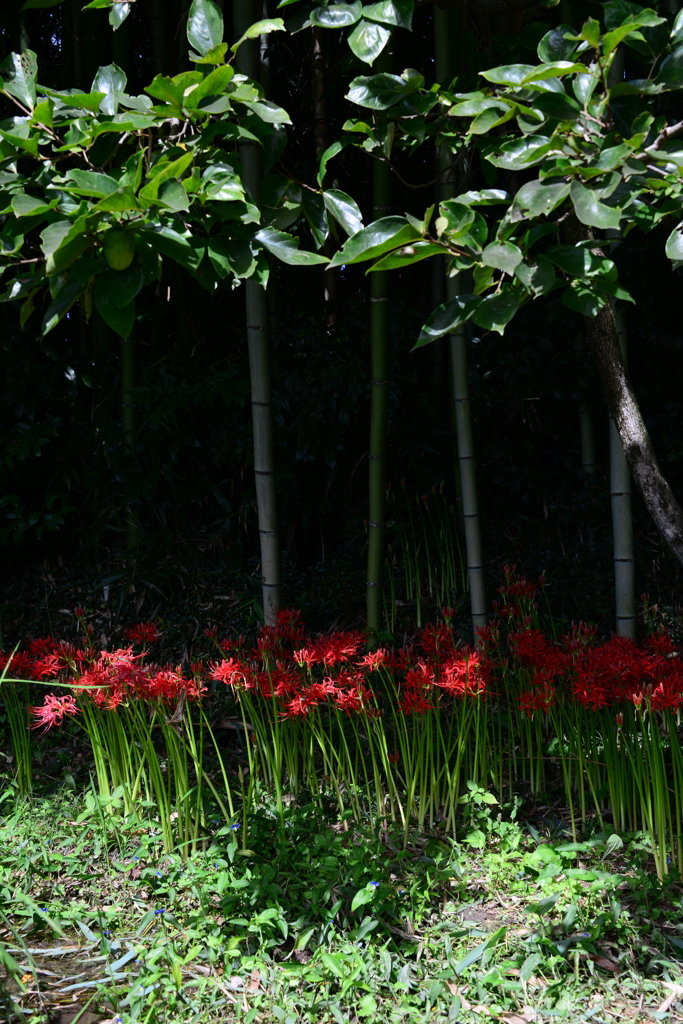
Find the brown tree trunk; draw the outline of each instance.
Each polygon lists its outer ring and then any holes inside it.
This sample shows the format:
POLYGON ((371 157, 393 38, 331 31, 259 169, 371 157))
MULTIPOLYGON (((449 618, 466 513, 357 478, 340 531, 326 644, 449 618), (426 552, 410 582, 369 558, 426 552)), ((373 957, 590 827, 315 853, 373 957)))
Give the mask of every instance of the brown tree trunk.
MULTIPOLYGON (((607 401, 609 411, 620 437, 628 463, 645 502, 646 507, 662 537, 678 560, 683 564, 683 512, 660 468, 629 377, 623 362, 615 317, 610 304, 606 303, 595 317, 586 318, 586 342, 593 355, 600 382, 607 401)), ((575 244, 593 238, 591 229, 572 217, 565 222, 565 237, 568 242, 575 244)), ((600 256, 605 254, 596 246, 593 252, 600 256)))

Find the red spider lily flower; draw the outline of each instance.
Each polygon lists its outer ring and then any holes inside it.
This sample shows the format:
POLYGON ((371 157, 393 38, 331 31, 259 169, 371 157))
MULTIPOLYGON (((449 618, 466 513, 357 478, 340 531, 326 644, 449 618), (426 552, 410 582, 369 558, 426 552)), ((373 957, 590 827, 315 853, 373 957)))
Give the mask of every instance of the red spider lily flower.
POLYGON ((344 663, 349 661, 357 655, 364 643, 364 636, 358 632, 348 632, 340 631, 321 638, 317 645, 320 659, 326 667, 344 663))
POLYGON ((407 715, 423 715, 434 709, 432 705, 424 694, 412 688, 403 690, 399 702, 399 707, 402 712, 407 715))
POLYGON ((556 699, 556 692, 554 687, 546 681, 541 687, 535 687, 521 693, 518 699, 518 705, 521 712, 532 718, 537 711, 542 711, 546 716, 556 699))
POLYGON ((651 703, 653 710, 661 711, 668 710, 677 710, 683 702, 683 678, 677 673, 662 680, 657 687, 655 687, 652 694, 651 703))
POLYGON ((360 658, 356 663, 359 668, 363 668, 370 671, 376 671, 388 664, 390 661, 390 654, 386 649, 378 648, 373 651, 367 653, 360 658))
POLYGON ((33 679, 42 680, 56 678, 61 670, 64 666, 62 658, 55 654, 47 654, 42 657, 35 660, 33 667, 33 679))
POLYGON ((311 645, 300 648, 292 653, 293 660, 301 667, 305 666, 310 670, 322 660, 316 645, 311 645))
POLYGON ((127 632, 127 638, 130 642, 145 646, 155 643, 159 637, 159 631, 154 623, 149 622, 138 624, 130 628, 127 632))
POLYGON ((209 678, 216 681, 225 683, 237 690, 248 690, 253 689, 254 681, 251 669, 240 660, 234 658, 230 658, 210 666, 209 678))
POLYGON ((281 712, 281 717, 287 718, 294 717, 301 717, 306 716, 313 707, 317 706, 318 701, 305 694, 299 694, 290 701, 285 704, 285 711, 281 712))
POLYGON ((435 682, 435 674, 434 669, 423 661, 419 660, 416 666, 407 671, 404 683, 404 689, 418 692, 431 689, 435 682))
POLYGON ((61 723, 64 716, 71 716, 80 713, 73 696, 58 697, 48 693, 42 706, 29 708, 30 713, 36 718, 36 722, 32 724, 31 728, 38 728, 43 726, 45 731, 61 723))
POLYGON ((617 728, 622 729, 624 722, 624 716, 622 712, 620 712, 615 715, 615 721, 617 728))
POLYGON ((473 651, 468 648, 464 648, 443 663, 441 670, 441 677, 435 684, 455 697, 480 696, 485 693, 490 672, 488 661, 482 653, 473 651))
POLYGON ((449 627, 446 623, 441 623, 437 625, 427 624, 419 635, 419 644, 426 655, 437 659, 455 651, 455 645, 451 631, 449 627))
POLYGON ((674 653, 676 649, 671 637, 667 634, 662 632, 650 636, 646 642, 648 649, 654 653, 664 656, 670 655, 674 653))
POLYGON ((640 694, 633 693, 632 697, 632 701, 637 710, 641 707, 643 701, 643 697, 642 693, 640 694))
POLYGON ((388 755, 388 759, 390 763, 395 765, 399 763, 401 755, 399 751, 394 751, 388 755))

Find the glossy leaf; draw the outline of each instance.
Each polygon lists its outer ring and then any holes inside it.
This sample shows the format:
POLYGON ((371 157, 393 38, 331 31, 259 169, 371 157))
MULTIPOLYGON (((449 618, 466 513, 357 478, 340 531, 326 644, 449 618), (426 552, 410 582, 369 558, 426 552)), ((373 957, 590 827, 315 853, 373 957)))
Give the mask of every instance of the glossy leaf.
POLYGON ((502 144, 494 143, 484 149, 485 158, 493 165, 508 170, 523 170, 541 162, 551 149, 551 141, 548 137, 539 135, 528 135, 520 138, 516 138, 502 144))
POLYGON ((561 300, 564 305, 585 317, 594 318, 607 301, 607 295, 598 290, 589 282, 578 279, 571 282, 569 286, 562 293, 561 300))
POLYGON ((12 52, 0 65, 0 90, 5 92, 12 96, 32 112, 36 102, 36 86, 37 64, 36 54, 30 50, 25 50, 21 54, 12 52))
POLYGON ((400 27, 408 30, 412 30, 412 19, 414 8, 414 0, 383 0, 380 2, 363 6, 362 13, 364 18, 387 25, 400 27))
POLYGON ((223 41, 223 15, 214 0, 192 0, 187 22, 187 39, 200 56, 205 56, 223 41))
POLYGON ((331 4, 326 7, 316 7, 309 14, 310 22, 320 27, 331 29, 349 27, 355 24, 361 18, 362 6, 359 0, 355 2, 331 4))
POLYGON ((112 4, 109 11, 109 23, 115 31, 119 28, 122 23, 127 19, 131 11, 131 3, 125 3, 117 2, 112 4))
POLYGON ((329 233, 329 225, 326 208, 322 198, 319 194, 305 189, 302 196, 302 204, 304 215, 311 231, 316 248, 321 249, 329 233))
POLYGON ((498 84, 518 86, 528 76, 537 70, 537 66, 525 64, 517 64, 515 65, 507 65, 479 72, 481 76, 491 83, 498 84))
POLYGON ((445 246, 427 241, 416 241, 410 245, 391 252, 369 268, 368 273, 387 270, 400 269, 436 255, 449 255, 448 250, 445 246))
POLYGON ((256 233, 255 238, 264 248, 281 261, 290 265, 299 266, 328 263, 327 258, 318 254, 299 250, 299 239, 273 228, 267 227, 256 233))
POLYGON ((537 53, 540 60, 547 63, 569 59, 576 53, 579 43, 575 40, 565 38, 565 34, 574 35, 574 28, 565 24, 561 24, 544 35, 537 47, 537 53))
POLYGON ((354 234, 334 256, 330 263, 331 267, 367 261, 419 238, 421 234, 404 217, 388 216, 378 220, 354 234))
POLYGON ((534 263, 520 263, 515 270, 515 276, 534 297, 538 297, 547 293, 551 290, 556 280, 556 274, 551 262, 540 255, 534 263))
POLYGON ((75 188, 71 188, 67 182, 66 189, 71 192, 77 194, 99 198, 105 198, 120 189, 120 182, 109 175, 98 172, 75 170, 69 172, 68 178, 75 183, 75 188))
POLYGON ((566 61, 559 61, 551 63, 539 65, 534 71, 522 79, 521 85, 529 85, 538 82, 560 77, 568 74, 579 73, 583 72, 585 69, 584 65, 566 61))
POLYGON ((522 252, 517 246, 510 242, 504 241, 497 241, 491 243, 485 247, 481 255, 481 262, 486 266, 491 267, 512 275, 518 265, 522 262, 523 256, 522 252))
POLYGON ((83 285, 79 282, 69 282, 63 287, 45 312, 41 328, 41 336, 44 336, 56 326, 63 318, 83 292, 83 285))
POLYGON ((391 36, 391 31, 383 25, 368 21, 362 18, 349 36, 347 42, 353 53, 361 60, 371 65, 387 44, 391 36))
POLYGON ((49 202, 24 193, 17 193, 12 197, 11 208, 17 218, 28 216, 34 216, 45 213, 51 208, 49 202))
POLYGON ((176 212, 189 211, 189 200, 187 192, 180 181, 175 177, 164 182, 161 186, 158 192, 157 201, 161 203, 166 207, 176 212))
POLYGON ((146 242, 163 255, 167 256, 181 265, 193 270, 197 268, 201 258, 187 237, 167 226, 162 226, 155 228, 150 226, 139 231, 138 236, 141 242, 146 242))
POLYGON ((101 101, 99 108, 104 114, 113 115, 117 113, 121 94, 125 92, 127 78, 122 69, 115 64, 104 67, 100 67, 92 83, 92 91, 105 93, 105 97, 101 101))
POLYGON ((513 210, 518 211, 518 216, 512 216, 512 220, 519 220, 524 216, 535 217, 543 215, 547 216, 562 203, 569 194, 570 187, 568 182, 551 180, 541 181, 537 179, 523 185, 516 194, 513 204, 513 210))
POLYGON ((276 31, 285 31, 284 20, 279 19, 267 19, 257 22, 249 27, 235 44, 231 48, 231 52, 236 52, 240 45, 247 40, 258 38, 259 36, 269 34, 276 31))
POLYGON ((669 259, 678 262, 683 260, 683 222, 674 229, 668 237, 666 242, 665 249, 666 254, 669 259))
POLYGON ((469 320, 482 301, 477 295, 465 294, 453 298, 438 307, 430 316, 422 328, 421 332, 413 350, 421 347, 455 330, 469 320))
POLYGON ((396 75, 386 73, 382 73, 369 77, 360 76, 354 79, 350 84, 346 98, 360 106, 375 110, 386 110, 413 91, 414 87, 410 82, 396 75))
POLYGON ((326 209, 343 228, 349 236, 355 235, 363 226, 362 216, 356 202, 342 190, 328 189, 323 192, 323 201, 326 209))
POLYGON ((484 329, 495 331, 502 335, 506 326, 514 316, 520 305, 520 298, 519 294, 510 290, 504 290, 496 294, 485 296, 474 312, 472 318, 475 323, 484 329))
POLYGON ((606 205, 600 202, 593 191, 575 180, 571 185, 570 194, 577 217, 583 224, 605 229, 618 229, 621 217, 621 211, 606 205))

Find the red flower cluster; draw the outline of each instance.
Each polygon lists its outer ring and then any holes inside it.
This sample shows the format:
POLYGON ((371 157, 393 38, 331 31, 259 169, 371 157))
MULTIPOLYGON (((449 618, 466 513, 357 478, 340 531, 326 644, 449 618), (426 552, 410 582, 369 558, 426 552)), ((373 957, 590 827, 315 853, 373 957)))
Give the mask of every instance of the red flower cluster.
POLYGON ((75 715, 80 712, 72 695, 60 697, 48 693, 42 706, 29 708, 30 713, 37 719, 30 728, 38 728, 43 725, 45 731, 56 725, 60 725, 65 715, 75 715))

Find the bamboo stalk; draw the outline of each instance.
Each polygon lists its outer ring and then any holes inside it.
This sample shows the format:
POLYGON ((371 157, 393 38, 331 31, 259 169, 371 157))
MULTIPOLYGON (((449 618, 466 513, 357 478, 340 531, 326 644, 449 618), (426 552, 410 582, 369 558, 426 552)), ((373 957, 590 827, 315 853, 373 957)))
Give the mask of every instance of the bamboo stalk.
MULTIPOLYGON (((273 438, 267 293, 261 284, 251 278, 244 281, 246 306, 246 323, 251 389, 252 418, 254 441, 254 466, 261 562, 261 574, 263 609, 266 624, 271 625, 275 623, 281 599, 280 570, 280 547, 273 438)), ((259 151, 255 143, 243 142, 240 146, 243 182, 248 193, 254 201, 258 201, 261 172, 259 151)), ((252 78, 257 78, 257 54, 255 41, 248 41, 238 50, 236 63, 240 71, 252 78)), ((234 34, 238 39, 253 21, 250 0, 238 0, 234 7, 234 34)))

